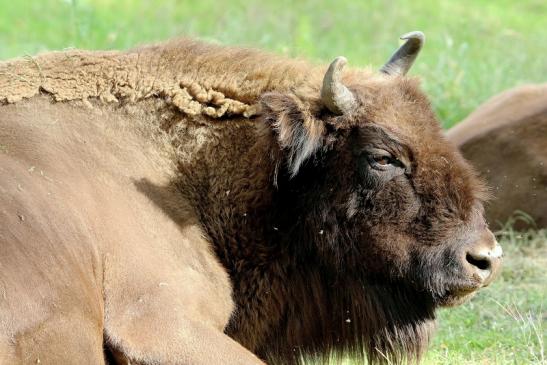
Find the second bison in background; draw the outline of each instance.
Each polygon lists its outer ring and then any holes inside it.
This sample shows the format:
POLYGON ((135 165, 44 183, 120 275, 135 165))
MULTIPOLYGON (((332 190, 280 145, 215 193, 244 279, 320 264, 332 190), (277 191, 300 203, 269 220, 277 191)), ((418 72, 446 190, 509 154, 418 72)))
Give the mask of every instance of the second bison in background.
MULTIPOLYGON (((547 227, 547 84, 541 85, 528 85, 506 91, 492 98, 482 105, 462 122, 448 131, 447 136, 458 145, 464 155, 488 182, 494 197, 486 206, 487 219, 491 225, 506 222, 518 209, 530 215, 538 227, 547 227)), ((525 228, 525 223, 521 221, 515 223, 517 228, 525 228)))

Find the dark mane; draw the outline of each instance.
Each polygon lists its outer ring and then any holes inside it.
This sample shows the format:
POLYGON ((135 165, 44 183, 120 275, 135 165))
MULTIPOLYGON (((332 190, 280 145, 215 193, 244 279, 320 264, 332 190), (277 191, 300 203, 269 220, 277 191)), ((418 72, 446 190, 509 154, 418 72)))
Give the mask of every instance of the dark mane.
MULTIPOLYGON (((390 282, 369 272, 368 265, 358 268, 357 256, 351 259, 357 227, 333 207, 332 202, 339 200, 334 189, 324 189, 334 183, 325 174, 326 157, 319 155, 305 164, 298 175, 292 178, 287 170, 276 171, 280 163, 275 144, 266 133, 261 140, 248 142, 250 151, 238 160, 242 172, 251 170, 245 166, 254 165, 253 171, 261 171, 255 176, 249 176, 254 183, 243 192, 237 186, 229 185, 229 196, 223 191, 206 193, 214 200, 196 200, 196 210, 200 212, 202 224, 215 246, 216 252, 231 276, 237 308, 226 332, 261 357, 296 362, 301 354, 329 351, 347 352, 374 361, 390 360, 397 363, 406 360, 417 360, 425 350, 435 326, 434 307, 430 297, 420 294, 403 282, 390 282), (223 205, 227 207, 229 214, 211 210, 223 205), (234 197, 253 197, 252 202, 234 197), (277 186, 273 184, 273 174, 277 174, 277 186), (254 191, 260 191, 260 198, 256 200, 254 191)), ((186 194, 187 180, 178 184, 186 194)), ((201 168, 193 166, 191 172, 194 177, 201 168)), ((183 167, 183 176, 190 172, 183 167)))

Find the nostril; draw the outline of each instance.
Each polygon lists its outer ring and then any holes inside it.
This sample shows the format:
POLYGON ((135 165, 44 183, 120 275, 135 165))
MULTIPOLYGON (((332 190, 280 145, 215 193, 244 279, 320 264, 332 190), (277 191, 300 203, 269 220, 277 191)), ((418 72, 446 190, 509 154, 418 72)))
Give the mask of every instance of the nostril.
POLYGON ((467 262, 481 270, 490 270, 491 266, 491 262, 489 258, 486 256, 478 255, 474 255, 470 253, 466 253, 466 258, 467 262))

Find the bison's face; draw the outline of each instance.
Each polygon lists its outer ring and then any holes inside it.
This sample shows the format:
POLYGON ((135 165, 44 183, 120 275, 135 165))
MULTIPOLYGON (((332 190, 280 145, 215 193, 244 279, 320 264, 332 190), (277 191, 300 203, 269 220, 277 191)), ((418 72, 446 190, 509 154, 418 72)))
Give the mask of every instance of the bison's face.
POLYGON ((346 197, 338 197, 346 209, 345 216, 348 226, 361 254, 359 259, 367 273, 410 285, 417 290, 429 293, 438 305, 454 305, 462 302, 478 289, 489 284, 498 272, 502 250, 484 221, 482 202, 486 190, 456 149, 445 140, 427 101, 408 80, 386 80, 385 93, 377 89, 374 94, 387 97, 386 102, 373 98, 367 87, 360 91, 355 85, 354 94, 362 97, 362 111, 345 117, 348 128, 341 132, 340 145, 335 147, 326 162, 329 170, 335 173, 337 166, 344 166, 344 178, 338 185, 345 190, 346 197))
POLYGON ((322 256, 325 263, 346 271, 351 270, 369 281, 396 283, 428 295, 436 305, 454 305, 463 301, 478 289, 489 284, 499 269, 502 250, 484 221, 482 203, 484 188, 457 150, 447 142, 426 98, 419 89, 416 81, 402 76, 410 66, 400 60, 411 61, 421 46, 421 34, 413 34, 378 75, 347 74, 342 84, 341 68, 345 62, 342 58, 335 60, 327 72, 318 105, 306 105, 295 96, 272 94, 263 97, 265 118, 273 125, 286 158, 290 177, 280 189, 286 189, 308 224, 303 239, 322 256))

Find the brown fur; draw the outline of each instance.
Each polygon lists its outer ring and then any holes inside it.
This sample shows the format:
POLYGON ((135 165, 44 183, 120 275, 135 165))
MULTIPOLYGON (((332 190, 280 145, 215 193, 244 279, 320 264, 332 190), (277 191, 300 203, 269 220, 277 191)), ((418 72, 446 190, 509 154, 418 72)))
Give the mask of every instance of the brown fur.
POLYGON ((425 350, 434 325, 435 307, 459 303, 484 284, 465 260, 465 251, 478 245, 492 247, 495 242, 484 225, 481 210, 482 188, 467 164, 445 139, 426 99, 415 80, 350 70, 343 79, 356 96, 360 105, 351 115, 332 116, 318 98, 324 69, 250 50, 212 46, 184 40, 120 53, 71 51, 0 63, 0 113, 1 177, 0 266, 5 300, 0 305, 0 355, 12 362, 31 363, 40 358, 52 363, 102 361, 102 335, 113 361, 198 364, 259 363, 251 354, 225 335, 223 331, 258 356, 293 362, 299 353, 343 349, 365 354, 372 360, 416 358, 425 350), (372 145, 388 151, 406 166, 389 176, 372 171, 367 152, 372 145), (73 336, 75 325, 86 335, 73 336))
MULTIPOLYGON (((506 91, 487 101, 463 121, 447 132, 447 137, 458 145, 465 157, 471 161, 492 188, 494 197, 486 207, 487 220, 492 224, 505 223, 517 210, 524 211, 532 217, 538 227, 547 227, 547 84, 541 85, 527 85, 506 91)), ((514 227, 523 228, 528 226, 522 221, 518 221, 514 227)))
POLYGON ((123 53, 115 51, 105 52, 72 51, 51 53, 4 62, 0 66, 0 101, 11 103, 36 95, 41 91, 51 94, 56 101, 85 100, 97 98, 106 103, 125 101, 134 102, 153 97, 161 97, 187 115, 203 114, 212 117, 221 117, 225 115, 240 115, 251 116, 257 112, 252 107, 260 95, 271 90, 286 91, 298 88, 300 93, 305 93, 311 85, 317 86, 313 79, 322 77, 323 69, 313 69, 305 61, 289 61, 276 56, 245 49, 220 47, 189 40, 179 40, 160 45, 140 48, 123 53))

